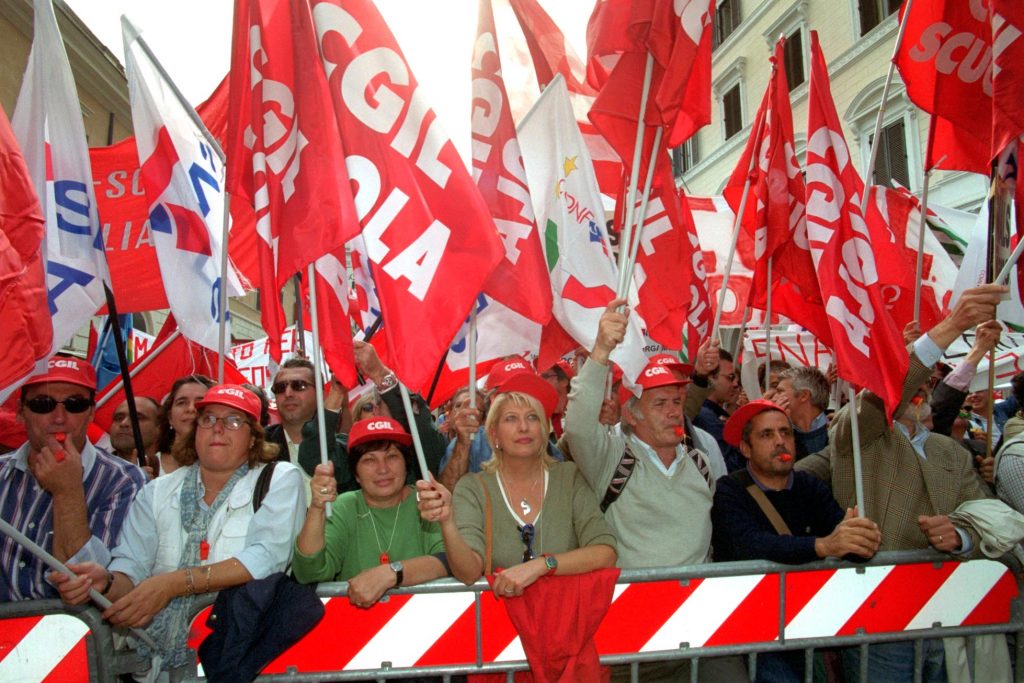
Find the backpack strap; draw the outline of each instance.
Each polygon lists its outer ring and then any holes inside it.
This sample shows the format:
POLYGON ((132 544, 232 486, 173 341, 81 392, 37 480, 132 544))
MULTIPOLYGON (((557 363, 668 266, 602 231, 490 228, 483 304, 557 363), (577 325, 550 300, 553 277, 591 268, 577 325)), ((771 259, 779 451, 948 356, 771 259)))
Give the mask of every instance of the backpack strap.
POLYGON ((264 464, 264 466, 257 480, 253 493, 253 497, 252 501, 254 514, 258 511, 270 487, 273 473, 278 461, 274 460, 264 464))
POLYGON ((635 468, 637 458, 630 448, 628 441, 626 441, 624 451, 610 481, 604 496, 600 504, 600 508, 602 512, 606 512, 609 506, 617 500, 633 472, 635 468))
POLYGON ((777 510, 754 480, 748 470, 744 468, 734 472, 729 476, 745 487, 748 493, 758 505, 777 533, 781 536, 793 536, 791 531, 777 510))

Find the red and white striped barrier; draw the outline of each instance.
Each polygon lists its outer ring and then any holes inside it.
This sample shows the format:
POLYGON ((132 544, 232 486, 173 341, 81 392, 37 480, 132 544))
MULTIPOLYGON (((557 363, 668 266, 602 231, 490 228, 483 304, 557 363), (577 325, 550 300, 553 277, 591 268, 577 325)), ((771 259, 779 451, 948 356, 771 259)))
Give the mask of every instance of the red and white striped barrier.
MULTIPOLYGON (((930 628, 937 624, 947 627, 1005 623, 1010 620, 1010 603, 1018 591, 1011 571, 998 561, 970 561, 853 568, 789 573, 785 575, 785 639, 795 639, 890 632, 930 628)), ((475 612, 472 592, 436 594, 397 595, 369 610, 353 608, 345 597, 325 598, 326 617, 311 633, 269 665, 263 673, 284 673, 289 666, 301 673, 370 669, 442 665, 470 665, 476 663, 475 612)), ((601 655, 659 651, 777 641, 780 618, 780 573, 700 579, 623 584, 616 586, 612 604, 595 637, 601 655)), ((522 645, 503 607, 490 592, 481 595, 482 662, 524 661, 522 645)), ((207 609, 193 621, 192 644, 195 648, 206 634, 207 609)))
POLYGON ((61 614, 0 619, 0 681, 15 682, 44 681, 61 682, 90 680, 86 639, 90 628, 81 620, 73 616, 61 614))

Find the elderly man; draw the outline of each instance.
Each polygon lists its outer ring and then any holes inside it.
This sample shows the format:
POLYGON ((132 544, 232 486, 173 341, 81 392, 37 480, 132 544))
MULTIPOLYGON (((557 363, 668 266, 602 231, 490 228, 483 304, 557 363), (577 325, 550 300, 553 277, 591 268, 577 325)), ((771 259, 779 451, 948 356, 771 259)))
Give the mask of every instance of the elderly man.
MULTIPOLYGON (((882 533, 881 550, 934 549, 966 556, 979 553, 979 531, 963 522, 952 522, 949 515, 964 502, 988 497, 984 487, 973 467, 968 452, 949 437, 932 433, 925 425, 931 409, 925 397, 932 368, 948 346, 966 330, 995 318, 995 309, 1007 287, 986 284, 964 292, 950 314, 914 343, 900 405, 896 411, 894 425, 889 425, 881 399, 869 391, 861 391, 856 400, 863 468, 864 514, 877 521, 882 533)), ((845 406, 833 420, 829 451, 808 456, 796 468, 810 471, 831 484, 834 497, 841 506, 852 507, 855 501, 851 406, 845 406)), ((913 643, 905 642, 871 646, 868 659, 868 680, 905 681, 914 680, 913 643)), ((924 680, 945 680, 943 646, 940 640, 925 640, 924 645, 924 680)))
MULTIPOLYGON (((157 453, 160 433, 161 405, 155 400, 146 396, 135 396, 135 404, 144 451, 145 462, 151 467, 158 468, 157 453)), ((114 411, 110 433, 110 442, 114 454, 133 464, 139 464, 135 441, 131 423, 128 402, 124 400, 114 411)), ((154 474, 159 469, 153 469, 154 474)))
POLYGON ((797 367, 784 371, 778 383, 775 401, 786 411, 793 423, 795 444, 796 449, 793 453, 797 460, 824 449, 828 444, 828 417, 826 413, 830 397, 830 387, 827 377, 817 367, 797 367))
MULTIPOLYGON (((46 373, 31 377, 21 388, 17 418, 24 423, 29 441, 13 452, 0 457, 0 515, 40 546, 64 562, 94 561, 105 566, 110 560, 110 548, 116 544, 130 502, 146 482, 142 470, 91 445, 85 433, 93 417, 96 382, 95 368, 80 359, 60 356, 49 359, 46 373)), ((58 597, 57 591, 44 579, 48 567, 10 538, 0 534, 0 602, 58 597)))

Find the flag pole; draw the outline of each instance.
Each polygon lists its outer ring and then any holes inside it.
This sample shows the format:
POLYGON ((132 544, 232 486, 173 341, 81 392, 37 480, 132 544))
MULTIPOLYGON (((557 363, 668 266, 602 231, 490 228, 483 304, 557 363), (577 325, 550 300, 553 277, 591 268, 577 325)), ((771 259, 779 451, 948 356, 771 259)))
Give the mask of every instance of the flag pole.
POLYGON ((764 385, 763 390, 766 394, 769 390, 772 357, 771 352, 771 327, 772 293, 773 255, 769 255, 767 263, 766 301, 765 324, 766 336, 765 341, 766 357, 765 364, 764 385))
POLYGON ((739 358, 742 347, 743 337, 746 332, 749 320, 750 308, 749 303, 744 309, 744 313, 739 331, 738 338, 733 350, 734 363, 739 358))
MULTIPOLYGON (((328 464, 324 399, 324 384, 320 360, 321 356, 319 342, 319 326, 317 306, 317 296, 314 263, 310 263, 307 268, 308 287, 310 299, 310 315, 312 331, 312 360, 316 393, 317 421, 321 464, 328 464)), ((326 516, 330 517, 332 513, 331 502, 325 505, 326 516)))
MULTIPOLYGON (((477 370, 476 366, 477 358, 476 338, 477 332, 477 300, 475 297, 470 310, 468 340, 469 372, 469 407, 475 410, 477 406, 477 370)), ((410 422, 413 420, 410 412, 410 422)))
MULTIPOLYGON (((869 162, 864 175, 865 182, 870 186, 879 148, 879 141, 883 118, 887 108, 887 99, 896 68, 895 61, 905 35, 907 24, 905 20, 911 10, 914 0, 906 0, 903 10, 904 21, 900 23, 893 50, 882 91, 880 104, 876 119, 870 147, 869 162)), ((865 191, 861 200, 861 213, 865 212, 869 193, 865 191)), ((855 453, 859 454, 859 445, 855 453)), ((865 514, 861 511, 861 515, 865 514)))
POLYGON ((853 457, 855 492, 859 517, 869 517, 865 504, 863 481, 860 436, 856 393, 852 384, 847 387, 849 409, 851 417, 851 434, 853 449, 853 457))
MULTIPOLYGON (((723 306, 735 253, 737 248, 739 232, 752 183, 752 175, 759 155, 752 153, 738 209, 734 221, 731 243, 728 253, 711 332, 709 337, 714 340, 718 335, 723 306)), ((757 129, 754 133, 755 139, 760 139, 761 131, 764 124, 763 116, 759 121, 757 129)))
POLYGON ((652 145, 650 157, 639 212, 636 216, 635 233, 632 237, 627 260, 625 264, 625 276, 620 272, 620 289, 617 293, 617 298, 626 298, 636 261, 644 223, 646 216, 652 183, 657 152, 662 138, 663 128, 658 125, 652 145))
POLYGON ((918 242, 918 248, 916 258, 916 272, 913 320, 920 322, 920 312, 923 283, 923 259, 925 247, 925 232, 927 225, 928 192, 931 174, 934 166, 929 167, 928 163, 932 155, 936 122, 936 117, 930 114, 928 136, 926 146, 925 163, 921 203, 918 242))
POLYGON ((409 425, 417 460, 423 479, 428 482, 432 480, 425 458, 421 439, 416 422, 409 392, 407 388, 403 382, 399 382, 399 386, 402 402, 407 416, 407 420, 409 425))
MULTIPOLYGON (((0 518, 0 531, 22 546, 41 561, 53 570, 73 579, 78 577, 65 564, 39 546, 2 518, 0 518)), ((89 589, 89 598, 104 610, 112 606, 112 602, 95 589, 89 589)), ((148 633, 137 627, 130 630, 141 640, 155 650, 159 649, 148 633)))
POLYGON ((427 395, 426 400, 429 405, 432 401, 438 383, 443 370, 444 365, 450 350, 450 346, 445 352, 440 361, 436 370, 427 395))
POLYGON ((633 224, 637 189, 639 182, 639 176, 637 170, 640 164, 645 128, 645 115, 653 72, 653 56, 648 50, 641 96, 637 126, 637 130, 628 189, 627 193, 626 216, 620 241, 619 264, 619 279, 617 292, 627 291, 626 264, 633 234, 633 224))
MULTIPOLYGON (((129 377, 134 377, 143 369, 147 366, 181 334, 179 329, 175 329, 172 333, 167 336, 159 345, 148 352, 129 372, 129 377)), ((124 385, 124 378, 120 378, 107 389, 102 397, 98 398, 94 406, 97 410, 107 403, 124 385)))
MULTIPOLYGON (((122 29, 131 36, 129 42, 135 41, 168 86, 191 121, 201 133, 219 160, 222 168, 225 163, 225 155, 219 142, 211 133, 191 103, 187 100, 142 36, 140 31, 126 15, 121 14, 122 29)), ((218 305, 218 349, 217 382, 223 384, 225 358, 227 350, 226 328, 228 319, 227 302, 228 243, 230 224, 230 195, 225 191, 223 208, 220 270, 221 270, 218 305)))
POLYGON ((126 350, 116 306, 114 294, 109 284, 104 283, 104 289, 108 311, 108 319, 114 334, 114 341, 130 420, 137 457, 141 466, 147 466, 145 449, 143 445, 137 409, 129 371, 126 350))

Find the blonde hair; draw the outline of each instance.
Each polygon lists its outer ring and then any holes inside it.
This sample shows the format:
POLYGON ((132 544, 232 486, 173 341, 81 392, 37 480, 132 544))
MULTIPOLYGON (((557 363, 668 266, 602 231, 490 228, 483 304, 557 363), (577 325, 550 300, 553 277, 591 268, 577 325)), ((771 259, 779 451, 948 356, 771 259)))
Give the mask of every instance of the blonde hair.
POLYGON ((481 465, 482 471, 493 473, 500 467, 502 459, 501 451, 496 446, 493 433, 499 420, 507 406, 518 407, 526 407, 532 409, 540 419, 542 430, 545 440, 539 455, 543 468, 547 469, 556 462, 548 453, 547 444, 547 438, 551 430, 550 420, 539 401, 530 395, 520 392, 505 392, 495 395, 487 415, 485 423, 485 431, 493 456, 481 465))

